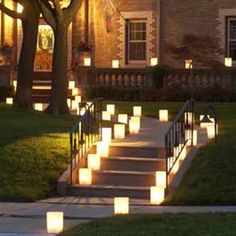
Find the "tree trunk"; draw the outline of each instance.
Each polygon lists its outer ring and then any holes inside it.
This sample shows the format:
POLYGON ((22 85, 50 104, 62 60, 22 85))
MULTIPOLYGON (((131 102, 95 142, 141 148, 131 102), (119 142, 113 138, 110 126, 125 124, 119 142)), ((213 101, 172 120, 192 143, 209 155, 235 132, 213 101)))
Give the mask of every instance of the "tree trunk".
POLYGON ((46 111, 48 113, 56 115, 65 114, 69 113, 69 110, 67 104, 67 36, 68 28, 65 23, 61 23, 61 24, 58 23, 56 28, 54 31, 55 41, 53 58, 52 75, 52 88, 50 98, 50 103, 46 111))
POLYGON ((34 66, 34 62, 37 44, 38 29, 39 21, 39 14, 35 12, 31 11, 30 16, 22 20, 23 36, 23 41, 20 55, 18 71, 17 82, 17 86, 16 97, 14 103, 14 107, 27 108, 32 108, 32 85, 34 66))

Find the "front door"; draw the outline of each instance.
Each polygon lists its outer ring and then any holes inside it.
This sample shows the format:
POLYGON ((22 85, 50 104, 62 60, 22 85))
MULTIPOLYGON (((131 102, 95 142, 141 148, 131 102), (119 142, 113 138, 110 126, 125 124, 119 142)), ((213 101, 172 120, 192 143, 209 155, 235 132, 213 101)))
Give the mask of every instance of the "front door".
POLYGON ((51 71, 52 69, 53 48, 54 46, 54 37, 52 28, 48 25, 44 24, 40 24, 39 27, 38 39, 37 46, 37 50, 35 60, 35 71, 51 71))

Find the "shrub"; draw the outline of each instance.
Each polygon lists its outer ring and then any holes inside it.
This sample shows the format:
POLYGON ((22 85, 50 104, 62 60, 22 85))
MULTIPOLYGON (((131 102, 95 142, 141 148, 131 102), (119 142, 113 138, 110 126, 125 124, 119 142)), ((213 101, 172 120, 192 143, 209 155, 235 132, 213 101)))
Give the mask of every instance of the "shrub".
POLYGON ((0 101, 5 101, 6 99, 6 97, 10 97, 14 95, 14 88, 9 86, 0 86, 0 101))
POLYGON ((156 88, 160 88, 163 87, 164 78, 168 75, 168 73, 171 68, 170 66, 164 65, 158 65, 154 67, 150 67, 149 69, 153 80, 153 82, 156 88))

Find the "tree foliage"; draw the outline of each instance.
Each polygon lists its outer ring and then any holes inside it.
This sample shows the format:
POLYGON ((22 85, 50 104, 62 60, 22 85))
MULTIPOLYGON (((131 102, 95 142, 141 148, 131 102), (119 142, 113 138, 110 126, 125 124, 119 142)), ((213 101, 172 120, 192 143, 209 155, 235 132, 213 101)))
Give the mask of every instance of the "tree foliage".
POLYGON ((174 59, 177 60, 186 61, 184 60, 189 59, 193 60, 193 64, 197 64, 199 67, 220 68, 224 65, 218 60, 223 56, 223 51, 220 46, 219 44, 219 40, 216 40, 218 39, 207 36, 206 36, 185 35, 181 43, 181 45, 170 44, 166 45, 166 48, 167 52, 171 53, 174 59))

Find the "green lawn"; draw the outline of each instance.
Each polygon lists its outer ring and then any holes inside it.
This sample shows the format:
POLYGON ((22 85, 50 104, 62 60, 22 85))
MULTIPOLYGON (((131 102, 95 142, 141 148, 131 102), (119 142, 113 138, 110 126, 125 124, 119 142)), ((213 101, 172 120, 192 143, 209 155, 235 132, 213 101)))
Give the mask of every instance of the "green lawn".
POLYGON ((164 214, 160 215, 133 215, 125 217, 116 217, 93 221, 87 224, 77 226, 62 234, 60 236, 123 236, 171 236, 201 236, 199 235, 208 236, 234 236, 236 231, 236 214, 179 214, 175 215, 169 214, 164 214))
POLYGON ((0 106, 0 182, 0 201, 32 201, 49 196, 55 193, 56 180, 65 169, 68 163, 69 152, 68 131, 76 121, 71 117, 55 117, 43 114, 39 112, 27 112, 23 110, 14 110, 10 107, 2 104, 0 106))

